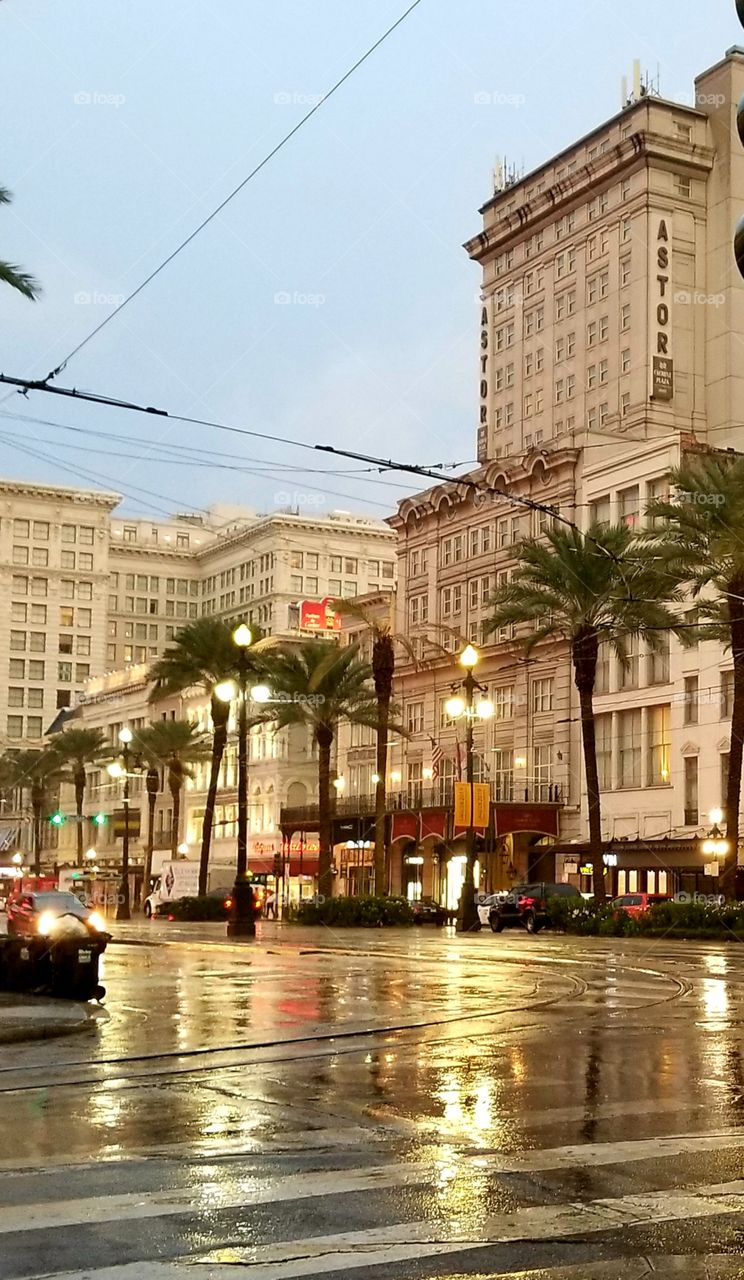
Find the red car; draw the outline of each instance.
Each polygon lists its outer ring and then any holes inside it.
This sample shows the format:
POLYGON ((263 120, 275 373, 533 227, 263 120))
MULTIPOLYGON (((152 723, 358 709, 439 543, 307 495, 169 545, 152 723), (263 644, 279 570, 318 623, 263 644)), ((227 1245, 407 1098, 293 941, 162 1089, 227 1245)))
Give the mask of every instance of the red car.
POLYGON ((648 910, 652 906, 664 902, 671 901, 671 895, 647 893, 634 893, 620 896, 612 901, 612 908, 620 910, 633 917, 637 916, 648 910))

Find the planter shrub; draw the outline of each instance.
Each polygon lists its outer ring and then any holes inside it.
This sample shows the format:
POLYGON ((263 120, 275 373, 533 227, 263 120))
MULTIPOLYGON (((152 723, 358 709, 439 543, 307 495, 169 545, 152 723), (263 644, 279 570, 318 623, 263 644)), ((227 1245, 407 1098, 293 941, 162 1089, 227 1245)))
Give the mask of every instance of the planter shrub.
POLYGON ((161 918, 165 917, 180 921, 214 921, 227 919, 228 911, 225 907, 223 898, 206 895, 184 897, 160 906, 156 914, 161 918))
POLYGON ((290 917, 298 923, 308 925, 327 925, 337 927, 376 927, 410 925, 414 922, 408 901, 399 897, 366 896, 352 897, 339 896, 303 902, 290 917))

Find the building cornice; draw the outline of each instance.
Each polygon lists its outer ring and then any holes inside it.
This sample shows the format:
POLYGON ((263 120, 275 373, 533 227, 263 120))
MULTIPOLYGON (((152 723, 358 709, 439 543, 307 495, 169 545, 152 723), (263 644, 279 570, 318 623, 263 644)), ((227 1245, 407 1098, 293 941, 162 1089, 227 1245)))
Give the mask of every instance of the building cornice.
POLYGON ((546 488, 566 467, 573 473, 581 452, 578 448, 563 448, 552 450, 531 450, 520 458, 497 459, 486 463, 465 475, 406 498, 399 503, 398 512, 389 518, 390 527, 400 531, 411 517, 421 520, 439 513, 443 506, 455 507, 469 503, 479 509, 488 499, 489 495, 497 502, 501 496, 500 490, 507 490, 506 502, 509 489, 520 490, 538 478, 546 488), (473 484, 477 484, 482 498, 473 492, 473 484))
POLYGON ((358 538, 374 538, 387 542, 393 540, 383 522, 374 521, 367 525, 331 520, 327 517, 316 521, 308 517, 288 515, 284 513, 275 513, 259 519, 257 523, 216 540, 195 552, 195 558, 202 562, 243 542, 249 543, 260 538, 284 532, 311 533, 318 535, 346 537, 352 535, 358 538))
POLYGON ((5 495, 13 497, 24 496, 44 499, 48 501, 69 502, 81 505, 95 506, 112 511, 122 500, 122 495, 104 491, 65 488, 33 482, 0 479, 0 500, 5 495))

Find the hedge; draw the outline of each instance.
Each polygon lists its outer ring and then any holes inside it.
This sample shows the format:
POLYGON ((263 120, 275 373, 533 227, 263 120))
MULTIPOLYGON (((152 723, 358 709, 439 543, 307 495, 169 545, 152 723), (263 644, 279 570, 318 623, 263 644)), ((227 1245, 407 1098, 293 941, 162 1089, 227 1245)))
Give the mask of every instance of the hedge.
POLYGON ((596 903, 591 900, 583 900, 580 904, 570 898, 550 899, 548 908, 553 927, 562 932, 580 935, 635 937, 675 937, 687 939, 709 938, 744 942, 744 903, 733 902, 722 905, 710 901, 668 902, 657 903, 641 914, 635 917, 622 910, 613 908, 610 903, 596 903))
POLYGON ((159 906, 156 912, 158 918, 170 918, 181 921, 210 921, 227 919, 228 915, 224 897, 218 897, 210 895, 202 896, 187 896, 159 906))
POLYGON ((291 912, 289 918, 298 923, 309 925, 330 925, 338 927, 373 927, 413 925, 413 915, 409 904, 406 899, 399 897, 367 896, 347 897, 340 896, 314 899, 304 902, 291 912))

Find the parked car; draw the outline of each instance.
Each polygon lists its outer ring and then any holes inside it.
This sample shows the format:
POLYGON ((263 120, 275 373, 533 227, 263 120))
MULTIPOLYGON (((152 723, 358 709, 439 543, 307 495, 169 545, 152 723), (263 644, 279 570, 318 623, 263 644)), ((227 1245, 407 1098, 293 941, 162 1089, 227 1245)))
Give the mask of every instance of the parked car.
POLYGON ((612 908, 625 912, 632 917, 640 915, 654 905, 672 900, 671 895, 665 894, 635 893, 618 896, 612 902, 612 908))
POLYGON ((414 924, 419 925, 427 923, 432 923, 440 926, 450 922, 456 918, 456 912, 436 902, 433 897, 427 896, 410 903, 414 924))
POLYGON ((488 925, 490 920, 491 909, 505 898, 508 891, 503 890, 499 892, 490 894, 478 894, 477 907, 479 919, 482 926, 488 925))
POLYGON ((94 936, 108 940, 109 936, 105 919, 96 911, 90 909, 75 894, 55 890, 36 892, 20 891, 10 895, 7 904, 7 931, 9 936, 47 936, 54 937, 62 935, 94 936))
POLYGON ((506 927, 522 926, 530 933, 536 933, 542 928, 550 925, 547 902, 551 897, 574 898, 579 903, 582 899, 580 892, 574 886, 567 883, 536 882, 516 886, 492 906, 489 915, 489 923, 493 932, 500 932, 506 927))

